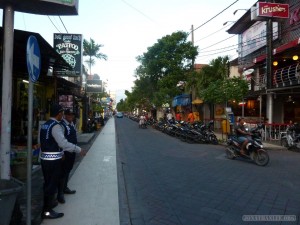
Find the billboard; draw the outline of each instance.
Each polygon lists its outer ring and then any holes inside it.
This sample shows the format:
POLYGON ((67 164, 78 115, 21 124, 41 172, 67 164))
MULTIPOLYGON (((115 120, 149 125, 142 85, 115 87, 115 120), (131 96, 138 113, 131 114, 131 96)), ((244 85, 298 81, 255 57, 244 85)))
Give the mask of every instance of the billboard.
POLYGON ((103 91, 102 84, 102 80, 86 80, 86 93, 102 93, 103 91))
POLYGON ((257 5, 257 16, 262 17, 273 17, 286 19, 289 18, 289 5, 287 4, 272 3, 266 2, 258 2, 257 5))
POLYGON ((82 35, 80 34, 72 34, 54 33, 54 48, 56 52, 58 52, 73 69, 73 71, 54 71, 55 74, 59 76, 80 76, 82 71, 82 55, 83 51, 82 44, 82 35))
MULTIPOLYGON (((266 22, 267 21, 258 21, 240 35, 240 39, 239 52, 241 57, 244 57, 257 50, 261 48, 266 46, 267 42, 266 35, 267 37, 266 22)), ((274 40, 278 39, 278 35, 279 31, 278 26, 278 22, 273 22, 273 40, 274 40)))

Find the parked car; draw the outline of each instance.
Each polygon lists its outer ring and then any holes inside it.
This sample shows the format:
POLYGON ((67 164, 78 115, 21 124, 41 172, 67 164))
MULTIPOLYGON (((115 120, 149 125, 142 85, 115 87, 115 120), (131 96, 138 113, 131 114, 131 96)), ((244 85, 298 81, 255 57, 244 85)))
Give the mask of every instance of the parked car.
POLYGON ((123 118, 123 113, 121 112, 117 112, 116 117, 119 118, 123 118))

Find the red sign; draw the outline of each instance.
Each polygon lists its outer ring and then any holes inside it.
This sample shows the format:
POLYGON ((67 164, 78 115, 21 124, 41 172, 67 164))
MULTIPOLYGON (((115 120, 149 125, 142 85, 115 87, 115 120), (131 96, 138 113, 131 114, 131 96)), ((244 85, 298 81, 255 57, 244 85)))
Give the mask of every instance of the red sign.
POLYGON ((257 3, 257 7, 258 13, 257 11, 257 16, 264 17, 268 17, 285 18, 289 18, 289 5, 287 4, 271 3, 263 2, 259 2, 257 3))

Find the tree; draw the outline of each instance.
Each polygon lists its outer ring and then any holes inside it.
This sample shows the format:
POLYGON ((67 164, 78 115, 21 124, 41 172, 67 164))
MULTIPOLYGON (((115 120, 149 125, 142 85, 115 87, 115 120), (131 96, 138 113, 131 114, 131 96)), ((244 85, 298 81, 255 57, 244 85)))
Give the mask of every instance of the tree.
POLYGON ((225 102, 229 100, 234 100, 241 101, 248 91, 248 85, 246 81, 239 78, 228 78, 229 72, 229 56, 219 57, 211 61, 209 65, 204 67, 200 72, 199 82, 197 83, 198 87, 198 95, 202 98, 207 102, 214 103, 221 103, 225 102))
MULTIPOLYGON (((141 89, 141 91, 146 92, 149 101, 157 106, 161 106, 162 104, 167 102, 171 103, 171 98, 180 93, 176 86, 177 83, 182 80, 186 80, 186 75, 193 67, 192 63, 197 55, 198 54, 197 47, 194 47, 191 42, 187 41, 188 33, 182 31, 178 31, 159 39, 153 46, 149 47, 147 52, 137 57, 137 61, 141 64, 136 71, 136 76, 142 81, 147 81, 149 88, 145 89, 141 89)), ((138 82, 134 85, 140 85, 144 83, 138 82)))
POLYGON ((248 92, 248 85, 246 81, 236 77, 235 78, 231 78, 225 79, 224 80, 220 79, 212 83, 205 89, 203 89, 201 96, 206 102, 215 103, 222 103, 227 101, 230 100, 242 101, 244 97, 248 92))
POLYGON ((107 60, 107 56, 104 54, 99 52, 101 47, 103 47, 104 46, 100 44, 96 44, 94 40, 90 38, 90 41, 88 41, 85 39, 84 38, 83 45, 83 56, 87 56, 88 58, 89 59, 84 62, 88 63, 88 64, 90 71, 90 75, 92 75, 91 68, 95 63, 95 59, 94 58, 102 59, 107 60))

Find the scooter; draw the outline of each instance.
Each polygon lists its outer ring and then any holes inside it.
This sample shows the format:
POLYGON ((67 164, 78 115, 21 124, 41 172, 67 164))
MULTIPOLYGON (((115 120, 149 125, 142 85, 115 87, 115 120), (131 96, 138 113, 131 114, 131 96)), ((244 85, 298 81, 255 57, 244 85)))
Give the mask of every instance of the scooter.
POLYGON ((300 128, 298 124, 294 124, 292 125, 287 127, 286 132, 282 133, 281 140, 281 145, 285 147, 290 150, 296 150, 300 151, 300 128))
POLYGON ((260 130, 264 128, 263 127, 262 125, 258 125, 257 127, 250 130, 251 135, 251 139, 247 145, 246 147, 248 154, 246 155, 240 153, 240 151, 242 143, 239 142, 237 136, 235 135, 229 135, 227 143, 226 152, 227 158, 230 159, 234 159, 240 157, 255 162, 257 165, 262 166, 266 166, 269 162, 269 156, 268 152, 264 149, 261 139, 261 135, 260 130))
POLYGON ((142 117, 141 115, 139 122, 139 128, 141 128, 146 129, 147 127, 147 125, 145 117, 142 117))

